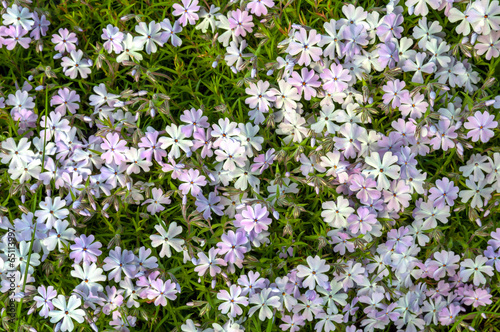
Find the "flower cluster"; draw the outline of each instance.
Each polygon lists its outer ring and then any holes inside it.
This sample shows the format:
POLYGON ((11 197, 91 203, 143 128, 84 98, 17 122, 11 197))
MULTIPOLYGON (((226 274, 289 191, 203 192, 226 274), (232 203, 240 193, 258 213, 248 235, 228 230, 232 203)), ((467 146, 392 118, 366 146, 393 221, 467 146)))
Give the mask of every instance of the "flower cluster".
POLYGON ((480 0, 467 3, 439 0, 392 0, 383 8, 366 8, 345 3, 333 17, 318 16, 313 27, 295 22, 286 28, 276 26, 289 1, 254 0, 206 8, 196 0, 175 2, 162 21, 143 21, 140 14, 125 15, 118 23, 100 27, 97 45, 90 45, 84 33, 68 24, 56 29, 38 7, 4 3, 0 36, 0 51, 9 54, 27 52, 33 44, 38 53, 49 52, 56 68, 43 65, 29 69, 29 77, 21 86, 14 80, 1 91, 0 112, 7 118, 9 137, 0 140, 1 183, 10 186, 8 195, 1 197, 0 289, 29 314, 36 312, 45 322, 55 324, 54 330, 71 331, 84 324, 96 330, 105 324, 118 331, 133 331, 156 322, 158 310, 190 307, 189 315, 175 326, 183 332, 252 331, 267 319, 279 331, 368 331, 393 329, 408 332, 453 325, 475 310, 493 303, 492 287, 500 270, 500 229, 488 221, 498 211, 500 188, 500 151, 497 146, 499 97, 488 94, 496 82, 483 60, 496 61, 500 54, 500 6, 497 0, 480 0), (179 109, 157 80, 172 78, 157 68, 165 52, 194 52, 197 46, 190 39, 199 29, 215 50, 208 56, 213 69, 237 79, 237 99, 209 109, 204 105, 179 109), (472 238, 447 244, 444 235, 472 229, 472 238), (58 264, 70 280, 62 284, 47 278, 58 264), (157 307, 155 318, 140 313, 144 307, 157 307), (138 21, 130 32, 124 26, 132 17, 138 21), (433 13, 447 18, 447 25, 431 18, 433 13), (97 80, 99 72, 109 73, 114 79, 97 80), (105 243, 100 233, 110 231, 113 239, 105 243), (447 33, 464 35, 453 43, 447 33), (277 44, 270 41, 279 33, 285 36, 277 44), (117 89, 119 79, 129 88, 117 89), (15 235, 15 248, 10 244, 12 231, 15 235), (157 64, 144 64, 155 56, 157 64), (114 74, 129 67, 124 76, 114 74))

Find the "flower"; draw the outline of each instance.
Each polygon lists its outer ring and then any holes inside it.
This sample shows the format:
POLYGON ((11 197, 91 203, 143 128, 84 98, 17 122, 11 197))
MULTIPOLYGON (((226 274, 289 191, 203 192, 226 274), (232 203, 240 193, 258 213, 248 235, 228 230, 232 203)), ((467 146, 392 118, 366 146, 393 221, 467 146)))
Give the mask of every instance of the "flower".
POLYGON ((475 260, 470 259, 466 259, 460 264, 461 270, 459 274, 460 278, 463 282, 467 282, 470 278, 471 274, 473 277, 473 282, 475 286, 486 283, 486 279, 483 274, 483 273, 491 277, 494 273, 493 271, 493 267, 484 264, 489 260, 485 257, 480 255, 476 256, 475 260))
POLYGON ((407 98, 408 98, 409 93, 407 90, 403 90, 406 85, 405 81, 401 81, 397 79, 393 81, 388 81, 387 84, 382 87, 383 92, 387 92, 382 96, 384 104, 388 105, 392 101, 391 105, 393 108, 401 106, 401 100, 407 98))
POLYGON ((54 309, 54 306, 51 300, 57 297, 57 293, 53 286, 44 287, 43 285, 38 287, 38 293, 40 296, 36 295, 33 299, 36 303, 36 308, 42 308, 39 314, 44 318, 48 318, 50 311, 54 309))
POLYGON ((308 256, 306 260, 309 266, 300 265, 296 266, 298 271, 297 276, 301 278, 307 277, 303 282, 303 286, 308 288, 312 291, 316 286, 316 284, 322 285, 328 281, 328 276, 324 273, 330 270, 330 266, 326 265, 326 260, 322 259, 318 256, 313 257, 308 256))
POLYGON ((277 296, 270 296, 272 289, 268 288, 262 290, 259 294, 255 294, 250 297, 249 303, 256 305, 249 309, 248 315, 251 317, 259 309, 259 319, 263 322, 266 318, 270 319, 273 315, 270 307, 278 308, 280 306, 279 297, 277 296))
POLYGON ((242 314, 244 312, 239 305, 247 306, 249 302, 247 296, 240 296, 242 292, 242 288, 236 285, 231 285, 229 291, 224 290, 220 290, 216 297, 220 300, 226 301, 218 306, 218 309, 222 312, 220 313, 227 314, 230 310, 230 316, 235 317, 242 314))
POLYGON ((308 70, 307 68, 303 67, 300 74, 294 71, 292 72, 291 77, 288 78, 287 82, 291 84, 297 88, 299 95, 304 95, 304 100, 309 100, 313 97, 316 97, 317 93, 315 88, 320 87, 321 83, 318 79, 319 77, 314 70, 308 70))
POLYGON ((201 7, 198 6, 199 0, 182 0, 182 5, 175 3, 172 7, 176 10, 172 11, 174 16, 180 16, 178 20, 181 25, 185 27, 189 21, 189 25, 194 25, 199 18, 197 13, 201 7))
POLYGON ((435 280, 439 280, 443 278, 447 275, 450 277, 454 276, 456 272, 454 271, 460 266, 457 264, 460 260, 460 256, 456 255, 451 251, 448 252, 443 250, 444 251, 434 253, 434 260, 432 260, 426 265, 432 270, 432 276, 435 280))
POLYGON ((47 228, 51 229, 57 219, 65 219, 69 214, 69 210, 65 208, 66 204, 60 197, 56 197, 53 199, 50 197, 45 197, 45 201, 39 203, 41 210, 35 211, 35 216, 37 217, 37 221, 46 222, 47 228))
POLYGON ((229 263, 236 263, 244 259, 244 255, 249 249, 245 246, 248 242, 248 239, 244 231, 239 231, 235 232, 230 230, 225 234, 221 234, 221 242, 216 243, 219 250, 219 254, 221 255, 225 254, 224 260, 229 263))
POLYGON ((211 277, 215 277, 219 273, 221 272, 221 268, 217 265, 227 266, 226 262, 220 258, 216 258, 217 254, 218 254, 219 250, 215 248, 210 248, 208 253, 208 257, 204 252, 198 252, 198 261, 195 263, 196 267, 194 269, 195 273, 196 271, 200 277, 205 275, 208 270, 211 277))
POLYGON ((464 295, 463 302, 466 305, 472 305, 475 309, 479 306, 484 306, 488 305, 492 303, 491 298, 492 296, 487 290, 479 288, 475 290, 468 290, 464 291, 464 295))
POLYGON ((144 46, 140 41, 136 39, 128 32, 122 44, 123 46, 123 52, 117 56, 116 60, 119 64, 130 59, 133 61, 135 60, 139 62, 144 58, 138 51, 142 51, 144 46))
POLYGON ((372 226, 378 222, 375 215, 370 213, 370 209, 362 207, 357 210, 357 214, 353 214, 348 217, 347 220, 349 224, 349 229, 353 234, 357 234, 359 231, 362 235, 372 230, 372 226))
POLYGON ((320 42, 321 38, 321 35, 317 34, 316 30, 310 30, 309 37, 306 30, 301 27, 299 31, 295 32, 294 39, 290 43, 286 51, 288 53, 291 55, 296 55, 300 53, 300 56, 296 64, 302 65, 309 66, 311 61, 318 61, 323 53, 321 47, 313 46, 320 42))
POLYGON ((151 287, 148 293, 147 297, 150 301, 154 299, 154 303, 157 307, 159 305, 166 306, 167 304, 167 299, 174 300, 178 297, 176 294, 180 292, 176 289, 176 285, 170 280, 166 280, 165 282, 159 278, 152 282, 151 287))
POLYGON ((81 306, 81 299, 75 295, 71 295, 66 303, 66 297, 63 295, 58 295, 58 297, 52 300, 53 307, 58 308, 53 310, 47 314, 51 317, 50 322, 52 323, 56 323, 62 320, 61 331, 73 331, 74 327, 73 319, 79 323, 83 323, 85 314, 85 311, 81 309, 77 309, 81 306))
POLYGON ((324 211, 320 214, 324 219, 325 223, 329 224, 332 227, 339 228, 348 226, 346 218, 354 212, 355 210, 349 206, 349 201, 342 196, 338 196, 337 201, 328 201, 322 203, 322 207, 324 211))
POLYGON ((169 19, 165 18, 160 24, 162 28, 165 32, 163 36, 165 44, 170 39, 172 45, 175 47, 181 46, 182 42, 182 39, 175 34, 177 34, 183 31, 179 21, 180 20, 175 21, 173 27, 171 24, 169 19))
POLYGON ((124 249, 122 252, 122 248, 117 246, 117 247, 109 252, 109 256, 104 259, 104 263, 105 263, 103 267, 104 271, 111 271, 108 275, 108 281, 113 279, 116 283, 120 282, 122 278, 121 276, 122 272, 128 277, 131 278, 135 277, 136 272, 135 259, 134 255, 131 251, 124 249))
POLYGON ((52 35, 52 43, 56 44, 54 48, 57 51, 61 53, 66 53, 64 52, 70 53, 76 50, 76 46, 75 44, 79 43, 75 33, 71 32, 71 34, 68 29, 64 28, 58 29, 59 35, 55 34, 52 35))
POLYGON ((72 251, 70 254, 70 258, 74 260, 77 265, 83 260, 85 262, 96 262, 98 257, 103 253, 99 249, 103 245, 99 242, 93 243, 95 238, 94 235, 90 235, 87 237, 84 233, 81 236, 74 239, 75 243, 69 247, 72 251))
POLYGON ((389 151, 385 153, 384 152, 382 161, 381 161, 379 152, 372 152, 370 156, 365 158, 365 163, 373 168, 363 170, 363 173, 367 174, 377 180, 377 190, 388 189, 390 185, 388 178, 397 179, 399 176, 400 168, 398 165, 394 165, 398 160, 397 156, 393 156, 392 152, 389 151))
POLYGON ((88 59, 82 59, 83 55, 82 49, 77 51, 74 50, 70 52, 70 58, 66 56, 62 58, 61 66, 63 67, 64 74, 74 80, 79 74, 85 80, 91 72, 90 66, 91 66, 88 59))
POLYGON ((62 115, 66 115, 66 110, 70 112, 71 114, 75 114, 80 107, 78 103, 80 100, 80 96, 74 91, 67 88, 63 88, 58 90, 58 94, 53 96, 50 102, 50 106, 59 105, 55 108, 55 112, 56 112, 62 115))
POLYGON ((149 204, 147 208, 147 211, 152 214, 155 214, 164 210, 165 209, 162 204, 170 204, 171 202, 170 198, 164 195, 162 189, 154 188, 153 188, 151 192, 152 194, 152 198, 145 200, 141 205, 149 204))
POLYGON ((181 194, 186 195, 190 192, 192 196, 196 197, 201 191, 201 187, 205 186, 207 183, 206 179, 202 174, 201 176, 199 171, 195 169, 190 169, 181 173, 178 180, 185 182, 179 186, 179 190, 183 193, 181 194))
POLYGON ((172 256, 170 246, 178 252, 182 251, 182 247, 184 244, 184 240, 174 238, 178 235, 182 233, 182 227, 178 226, 176 222, 173 222, 169 225, 168 232, 164 229, 162 225, 155 225, 155 229, 161 234, 157 235, 154 234, 150 236, 152 246, 155 247, 162 245, 162 248, 159 255, 162 257, 166 256, 170 258, 172 256))
POLYGON ((348 83, 352 78, 347 69, 344 69, 342 65, 331 64, 330 69, 325 69, 320 76, 323 81, 323 88, 327 91, 331 93, 337 93, 342 92, 347 89, 348 83))
POLYGON ((271 0, 252 0, 247 4, 247 8, 251 10, 251 13, 257 15, 255 16, 267 15, 268 11, 268 8, 272 8, 274 6, 274 2, 271 0))
POLYGON ((147 54, 156 53, 157 49, 156 45, 163 46, 165 38, 164 39, 165 33, 160 32, 161 28, 161 24, 154 21, 150 21, 148 26, 145 22, 139 22, 139 25, 135 26, 135 31, 141 35, 133 38, 138 42, 142 44, 141 49, 145 44, 147 54))
POLYGON ((3 22, 4 26, 12 25, 15 27, 21 26, 24 30, 30 31, 34 23, 33 18, 33 14, 29 12, 29 8, 18 6, 17 4, 13 4, 11 8, 7 8, 6 13, 2 14, 3 22))
POLYGON ((464 190, 460 191, 459 195, 462 199, 461 201, 464 203, 468 201, 472 196, 471 206, 472 208, 477 207, 481 208, 488 202, 491 197, 491 193, 495 190, 492 188, 487 188, 485 187, 487 183, 486 178, 476 183, 467 178, 466 183, 467 187, 471 190, 464 190), (484 204, 483 201, 483 197, 484 199, 484 204))
POLYGON ((102 274, 103 269, 97 267, 96 263, 88 264, 90 263, 83 261, 83 268, 79 265, 76 264, 72 267, 75 269, 71 271, 71 275, 74 277, 82 280, 81 285, 88 288, 88 290, 95 293, 99 291, 103 291, 104 287, 98 283, 102 281, 106 281, 106 276, 102 274))
POLYGON ((182 131, 182 127, 174 124, 169 125, 171 126, 167 126, 165 130, 170 137, 166 137, 164 136, 159 139, 158 142, 161 143, 161 148, 164 149, 171 147, 171 149, 168 155, 171 158, 178 158, 181 156, 180 149, 187 153, 191 153, 190 148, 194 144, 189 140, 185 139, 186 137, 182 131))
POLYGON ((245 89, 245 93, 252 96, 245 99, 245 103, 249 105, 250 109, 251 108, 259 107, 257 108, 262 112, 267 112, 270 107, 270 102, 276 101, 276 97, 275 97, 270 89, 269 91, 270 83, 266 81, 259 80, 256 85, 255 83, 250 83, 250 87, 245 89))
POLYGON ((259 204, 252 206, 247 206, 246 209, 241 212, 241 214, 235 215, 239 225, 247 232, 255 231, 257 234, 262 232, 263 230, 267 230, 269 225, 271 224, 271 220, 268 216, 270 215, 266 207, 259 204))
POLYGON ((102 29, 103 32, 101 36, 102 39, 105 40, 103 46, 107 51, 109 53, 113 52, 117 54, 121 53, 123 50, 122 42, 124 38, 124 34, 116 27, 108 23, 107 27, 102 29))
POLYGON ((247 32, 250 33, 252 32, 252 27, 255 25, 252 21, 253 17, 246 11, 242 11, 239 9, 230 12, 228 19, 230 28, 233 29, 236 37, 239 36, 245 37, 247 32))
POLYGON ((477 142, 479 140, 484 143, 488 142, 494 135, 493 129, 497 128, 499 122, 494 121, 495 117, 494 115, 490 115, 486 110, 483 114, 479 111, 475 111, 474 116, 467 117, 467 121, 464 125, 465 128, 471 130, 467 133, 467 137, 472 139, 473 142, 477 142))

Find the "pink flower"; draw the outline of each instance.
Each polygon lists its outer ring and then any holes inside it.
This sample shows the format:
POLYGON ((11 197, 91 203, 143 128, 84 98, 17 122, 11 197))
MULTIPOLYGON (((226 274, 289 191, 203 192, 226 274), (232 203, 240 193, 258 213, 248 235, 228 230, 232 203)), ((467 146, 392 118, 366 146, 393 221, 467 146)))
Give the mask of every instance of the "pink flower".
POLYGON ((203 252, 198 253, 198 260, 196 264, 197 265, 194 269, 195 273, 196 271, 200 277, 205 275, 208 270, 211 277, 215 277, 219 273, 221 272, 221 268, 218 265, 226 266, 228 264, 221 258, 216 258, 218 253, 218 249, 212 247, 209 251, 208 256, 203 252))
POLYGON ((272 8, 274 6, 274 2, 271 0, 251 0, 247 5, 247 9, 250 9, 252 14, 255 14, 256 16, 267 15, 268 11, 267 7, 268 8, 272 8))
POLYGON ((352 78, 348 70, 343 68, 341 64, 332 64, 329 69, 325 69, 320 76, 323 81, 323 88, 327 91, 331 93, 342 92, 348 88, 348 83, 352 78))
POLYGON ((387 84, 383 86, 382 90, 386 93, 382 96, 384 104, 388 105, 392 101, 391 105, 393 108, 401 106, 401 100, 408 97, 409 93, 407 90, 403 90, 407 83, 398 79, 396 80, 387 82, 387 84))
POLYGON ((229 23, 229 27, 234 30, 235 37, 241 36, 245 37, 247 32, 250 33, 252 32, 252 27, 255 25, 252 21, 253 17, 249 15, 247 11, 242 11, 238 9, 229 13, 231 14, 228 19, 229 23))
POLYGON ((450 125, 450 120, 446 118, 442 118, 436 127, 435 137, 431 139, 430 144, 432 144, 434 149, 439 149, 440 147, 445 151, 456 146, 453 140, 459 136, 455 133, 456 127, 450 125))
POLYGON ((174 16, 181 16, 178 20, 182 26, 186 26, 189 20, 190 25, 194 25, 199 18, 197 13, 201 7, 198 6, 199 0, 182 0, 182 5, 178 4, 177 3, 173 5, 174 10, 173 13, 174 16))
POLYGON ((179 180, 185 182, 179 186, 179 191, 180 189, 183 195, 187 195, 191 190, 191 195, 195 197, 201 192, 201 187, 207 184, 206 178, 204 176, 200 176, 200 172, 195 169, 189 169, 181 174, 179 177, 179 180))
POLYGON ((162 189, 154 188, 152 190, 152 198, 145 200, 142 204, 142 205, 149 204, 147 208, 147 211, 152 214, 155 214, 164 210, 165 209, 162 204, 170 204, 171 200, 167 197, 163 195, 163 193, 162 189))
POLYGON ((471 130, 467 133, 467 137, 472 139, 473 142, 477 142, 479 139, 484 143, 488 142, 494 135, 493 129, 497 128, 499 122, 495 121, 494 122, 495 116, 491 115, 486 111, 483 113, 476 111, 474 115, 469 117, 467 122, 464 125, 465 128, 471 130))
POLYGON ((239 222, 240 226, 245 229, 246 232, 249 233, 254 230, 256 233, 260 233, 264 230, 267 230, 269 225, 271 224, 271 220, 272 219, 268 218, 269 214, 266 207, 261 206, 261 204, 257 204, 253 206, 247 206, 247 208, 241 212, 241 215, 237 215, 236 218, 239 222))
POLYGON ((383 192, 384 196, 384 202, 388 203, 386 209, 396 211, 402 211, 409 206, 409 200, 411 199, 410 190, 409 186, 406 185, 404 180, 393 180, 389 190, 383 192))
POLYGON ((119 165, 127 160, 124 154, 126 147, 127 141, 121 140, 119 134, 115 133, 108 133, 104 139, 100 146, 106 152, 101 155, 101 158, 107 162, 105 163, 111 164, 114 160, 117 165, 119 165))
POLYGON ((300 53, 300 57, 297 63, 301 65, 309 66, 312 57, 312 61, 318 61, 322 53, 322 48, 315 46, 321 39, 321 35, 317 34, 316 30, 311 30, 308 37, 306 29, 301 28, 299 31, 295 32, 295 40, 291 41, 286 51, 291 55, 296 55, 300 53))
POLYGON ((11 26, 5 30, 5 35, 12 38, 6 38, 3 40, 3 44, 6 45, 7 50, 13 50, 16 45, 19 44, 25 49, 29 48, 29 43, 31 42, 31 38, 27 37, 23 37, 29 32, 27 30, 23 29, 21 25, 17 25, 19 26, 11 26))
POLYGON ((294 71, 288 79, 288 83, 292 84, 293 86, 297 88, 299 94, 302 95, 304 92, 304 99, 309 101, 312 97, 316 97, 317 93, 316 88, 320 87, 321 83, 318 79, 319 77, 314 70, 309 70, 305 67, 301 69, 301 75, 294 71))
POLYGON ((377 223, 376 215, 370 213, 369 209, 365 207, 362 207, 357 210, 357 214, 350 215, 347 219, 349 223, 349 229, 353 234, 357 234, 359 231, 362 235, 372 230, 372 225, 377 223))
POLYGON ((66 115, 66 110, 68 110, 71 114, 75 114, 79 108, 80 96, 74 91, 67 88, 63 88, 58 90, 58 94, 53 96, 50 102, 50 106, 59 105, 55 109, 56 112, 62 115, 66 115))
POLYGON ((54 49, 61 53, 65 53, 65 52, 69 53, 72 51, 76 51, 76 44, 78 44, 78 40, 75 33, 71 32, 71 34, 67 28, 63 28, 58 29, 59 35, 55 34, 52 35, 52 41, 55 45, 54 49))

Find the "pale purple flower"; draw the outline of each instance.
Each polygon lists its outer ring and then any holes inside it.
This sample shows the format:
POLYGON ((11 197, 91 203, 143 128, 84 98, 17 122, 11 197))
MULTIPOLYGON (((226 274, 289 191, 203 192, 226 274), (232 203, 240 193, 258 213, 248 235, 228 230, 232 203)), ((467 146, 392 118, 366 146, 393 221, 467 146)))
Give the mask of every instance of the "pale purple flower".
POLYGON ((389 14, 384 16, 379 26, 377 27, 376 32, 382 42, 387 42, 394 38, 401 39, 401 34, 405 29, 400 25, 403 23, 404 19, 402 15, 394 13, 389 14))
POLYGON ((167 43, 170 38, 170 40, 172 45, 175 47, 181 46, 182 42, 182 39, 176 35, 182 31, 179 20, 175 21, 173 27, 168 18, 165 18, 160 24, 163 30, 165 30, 165 33, 163 37, 164 38, 164 42, 167 43))
POLYGON ((451 148, 455 147, 455 142, 452 140, 457 138, 458 134, 455 132, 456 128, 455 126, 451 124, 450 120, 446 118, 442 118, 439 122, 435 127, 436 128, 435 137, 431 138, 430 144, 432 144, 434 149, 442 148, 444 152, 451 148))
POLYGON ((436 186, 429 189, 430 194, 429 199, 433 202, 436 207, 441 208, 445 207, 445 203, 450 206, 454 206, 454 201, 458 196, 459 188, 455 186, 453 181, 451 181, 447 178, 443 178, 442 180, 436 180, 436 186))
POLYGON ((83 260, 85 262, 96 262, 98 257, 103 253, 99 249, 103 245, 99 242, 94 242, 95 238, 94 235, 90 235, 87 237, 84 233, 81 236, 74 239, 75 243, 69 247, 72 251, 70 254, 70 258, 74 260, 77 265, 83 260))
POLYGON ((399 59, 398 49, 396 44, 390 41, 388 42, 383 44, 379 44, 378 51, 378 56, 379 54, 378 60, 382 68, 382 69, 388 66, 390 69, 394 68, 399 59))
POLYGON ((478 0, 480 1, 473 2, 471 8, 468 12, 468 16, 467 19, 471 24, 475 32, 479 34, 486 35, 490 34, 491 31, 496 32, 500 31, 500 6, 498 1, 482 0, 478 0))
POLYGON ((213 145, 212 138, 212 128, 206 128, 206 132, 204 128, 198 128, 193 134, 193 140, 194 138, 192 149, 193 152, 202 147, 201 156, 202 158, 211 157, 213 156, 212 145, 213 145))
POLYGON ((27 37, 23 37, 29 32, 27 30, 23 29, 21 25, 16 26, 11 26, 5 30, 5 36, 11 38, 5 38, 2 43, 6 46, 7 50, 13 50, 17 44, 21 45, 25 49, 29 48, 29 43, 31 42, 31 38, 27 37))
POLYGON ((155 214, 164 210, 166 208, 161 204, 170 204, 171 202, 170 198, 166 196, 163 194, 163 190, 158 188, 153 188, 151 192, 152 196, 152 198, 145 200, 141 205, 149 204, 147 207, 147 211, 152 214, 155 214))
POLYGON ((247 206, 246 209, 241 212, 241 220, 239 220, 240 226, 248 233, 254 230, 257 234, 262 232, 263 230, 267 230, 272 221, 269 217, 269 213, 266 207, 259 204, 252 206, 247 206))
POLYGON ((446 251, 442 250, 444 251, 434 253, 434 260, 431 260, 427 265, 430 269, 430 273, 435 280, 439 280, 443 278, 447 275, 450 277, 454 276, 459 266, 458 262, 460 261, 460 256, 456 255, 451 251, 446 251))
POLYGON ((50 197, 45 197, 44 201, 39 203, 41 210, 35 211, 35 216, 37 217, 37 221, 42 222, 46 222, 47 228, 51 229, 57 219, 66 219, 69 214, 69 209, 65 208, 66 204, 64 200, 59 197, 54 197, 53 199, 50 197))
POLYGON ((190 192, 192 196, 196 197, 201 191, 201 187, 205 186, 207 183, 206 179, 202 174, 201 176, 199 171, 195 169, 189 169, 189 170, 182 172, 180 176, 179 175, 179 180, 185 182, 179 186, 179 190, 183 193, 181 194, 186 195, 190 192))
POLYGON ((208 117, 203 115, 203 111, 200 109, 191 108, 190 110, 184 110, 183 114, 180 116, 180 120, 187 124, 182 126, 181 130, 186 137, 191 137, 193 133, 197 131, 201 128, 208 128, 209 124, 207 121, 208 117))
POLYGON ((323 81, 323 88, 327 91, 331 93, 337 93, 342 92, 347 89, 348 83, 352 78, 348 70, 343 68, 341 64, 332 64, 329 69, 325 69, 320 76, 323 81))
POLYGON ((108 280, 114 280, 117 284, 122 278, 122 271, 124 275, 130 278, 134 278, 136 273, 135 258, 134 254, 130 251, 122 248, 117 246, 115 249, 109 252, 109 256, 104 259, 103 271, 111 271, 108 275, 108 280))
POLYGON ((169 280, 164 281, 159 278, 152 282, 150 290, 148 291, 147 298, 154 301, 155 306, 161 305, 166 307, 167 303, 167 299, 174 301, 177 297, 176 293, 180 292, 176 288, 176 284, 169 280))
POLYGON ((218 300, 226 301, 218 306, 218 310, 220 310, 222 314, 228 314, 232 317, 236 317, 244 312, 239 305, 246 306, 248 305, 248 299, 246 296, 242 296, 242 288, 236 285, 231 285, 229 291, 224 290, 220 290, 217 296, 218 300))
POLYGON ((422 52, 423 53, 417 53, 414 61, 411 59, 406 60, 403 67, 402 67, 405 72, 415 72, 412 78, 412 82, 421 84, 425 82, 423 78, 422 73, 430 74, 435 71, 436 67, 435 63, 431 62, 424 63, 425 57, 426 59, 426 54, 422 52))
POLYGON ((252 22, 253 18, 247 11, 242 11, 238 9, 234 11, 230 11, 228 19, 230 28, 233 29, 236 37, 240 36, 245 37, 247 33, 251 33, 254 23, 252 22))
POLYGON ((76 51, 76 44, 78 44, 78 40, 74 32, 69 32, 69 30, 65 28, 60 28, 58 31, 59 34, 52 34, 52 43, 56 44, 54 48, 57 51, 61 53, 71 53, 72 51, 76 51))
POLYGON ((49 318, 49 312, 54 309, 54 305, 52 303, 52 299, 56 298, 57 292, 52 285, 46 288, 44 285, 38 287, 38 294, 33 299, 36 303, 36 308, 42 308, 39 314, 45 318, 49 318))
POLYGON ((124 38, 124 34, 116 27, 108 23, 107 27, 102 29, 103 32, 101 36, 102 39, 105 40, 103 46, 107 51, 109 53, 114 52, 117 54, 121 53, 123 50, 122 42, 124 38))
POLYGON ((299 65, 303 65, 307 66, 313 61, 318 61, 322 55, 322 51, 321 47, 313 46, 320 42, 321 38, 321 35, 317 34, 316 30, 310 30, 308 35, 306 30, 301 27, 299 31, 295 32, 294 39, 290 43, 286 51, 288 53, 292 55, 296 55, 300 53, 300 56, 297 62, 299 65))
POLYGON ((349 224, 349 229, 353 234, 357 234, 359 231, 362 235, 372 230, 373 225, 377 223, 376 215, 372 214, 368 208, 364 207, 360 207, 357 211, 357 214, 353 214, 348 217, 347 220, 349 224))
POLYGON ((224 215, 223 214, 223 208, 224 208, 222 204, 220 204, 221 197, 214 192, 210 192, 207 200, 202 193, 196 196, 195 204, 198 212, 203 212, 203 216, 206 220, 211 219, 211 211, 220 216, 224 215))
POLYGON ((244 231, 239 231, 235 232, 230 230, 225 234, 221 234, 221 242, 216 243, 219 250, 219 255, 225 255, 224 260, 229 263, 235 263, 244 259, 244 255, 249 249, 245 246, 248 242, 247 236, 244 231))
POLYGON ((66 115, 66 110, 70 112, 71 114, 75 114, 80 107, 78 103, 80 102, 80 96, 73 90, 66 88, 58 89, 58 93, 51 98, 50 105, 52 106, 59 105, 55 108, 55 112, 56 112, 62 115, 66 115))
POLYGON ((313 69, 309 71, 308 68, 302 67, 300 76, 297 72, 293 71, 291 75, 292 76, 288 78, 287 82, 291 84, 297 88, 299 95, 304 95, 304 100, 309 100, 313 97, 316 97, 317 93, 316 88, 320 87, 321 83, 318 76, 313 69))
POLYGON ((388 189, 390 185, 388 178, 397 179, 399 176, 400 170, 400 166, 393 164, 397 163, 398 158, 389 151, 389 152, 384 153, 382 161, 380 158, 380 154, 377 152, 372 152, 370 156, 365 158, 365 163, 373 168, 363 170, 363 173, 367 174, 371 176, 377 180, 377 190, 388 189))
POLYGON ((383 98, 383 103, 387 105, 391 103, 392 108, 399 107, 401 104, 401 100, 409 95, 408 90, 404 90, 406 83, 397 79, 393 81, 388 81, 387 84, 382 87, 382 89, 385 93, 382 98, 383 98))
POLYGON ((174 8, 173 15, 176 16, 180 16, 178 21, 182 26, 186 26, 188 23, 191 25, 195 24, 199 17, 197 13, 201 7, 198 6, 199 0, 182 0, 182 5, 177 3, 172 6, 174 8))
POLYGON ((219 265, 226 266, 226 262, 221 258, 216 258, 219 250, 215 248, 211 248, 208 253, 208 257, 204 252, 198 252, 198 260, 194 269, 195 273, 196 271, 200 277, 205 275, 208 270, 210 275, 210 277, 214 277, 222 271, 219 265))
POLYGON ((472 305, 475 309, 479 306, 483 306, 490 305, 492 302, 491 297, 493 296, 485 289, 478 288, 474 290, 465 290, 464 293, 463 303, 466 305, 472 305))
POLYGON ((12 25, 15 27, 21 26, 24 30, 30 31, 34 23, 33 18, 33 13, 30 12, 28 8, 20 6, 14 3, 11 7, 6 9, 6 13, 2 14, 3 21, 3 25, 6 26, 12 25))
POLYGON ((463 308, 458 305, 452 304, 451 303, 448 307, 444 307, 439 313, 439 322, 443 325, 450 325, 454 322, 456 317, 460 312, 464 310, 463 308))
POLYGON ((347 217, 352 214, 355 210, 349 206, 349 201, 342 196, 338 196, 336 201, 331 201, 323 202, 322 205, 323 210, 321 215, 326 223, 333 227, 338 228, 345 227, 348 225, 347 221, 347 217))
POLYGON ((494 135, 493 129, 497 128, 499 122, 494 121, 495 117, 494 115, 490 115, 486 110, 483 114, 479 111, 475 111, 474 116, 467 117, 467 121, 464 125, 465 128, 471 130, 467 133, 467 137, 472 139, 473 142, 477 142, 479 140, 484 143, 488 142, 494 135))
POLYGON ((251 13, 257 15, 255 16, 267 15, 268 11, 268 8, 272 8, 274 6, 274 2, 271 0, 252 0, 247 4, 247 8, 251 10, 251 13))
POLYGON ((113 161, 118 165, 126 161, 126 157, 125 157, 124 153, 126 149, 127 141, 120 139, 119 133, 108 133, 104 139, 103 137, 103 142, 100 146, 103 151, 105 151, 101 156, 102 159, 106 161, 106 163, 112 163, 113 161))
POLYGON ((480 55, 486 54, 485 56, 486 60, 490 60, 492 58, 497 58, 500 54, 500 31, 493 31, 488 35, 482 35, 478 37, 477 42, 474 47, 477 51, 477 54, 480 55))

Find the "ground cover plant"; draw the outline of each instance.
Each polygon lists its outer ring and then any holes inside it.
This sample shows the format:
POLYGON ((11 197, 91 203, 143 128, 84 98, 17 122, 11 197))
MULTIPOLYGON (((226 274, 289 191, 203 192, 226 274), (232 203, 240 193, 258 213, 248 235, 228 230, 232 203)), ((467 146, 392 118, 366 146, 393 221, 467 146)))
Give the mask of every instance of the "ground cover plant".
POLYGON ((225 2, 121 0, 89 1, 2 1, 0 40, 0 223, 1 330, 9 331, 350 331, 500 331, 500 225, 499 221, 500 155, 498 128, 500 101, 500 6, 498 1, 409 0, 405 1, 281 1, 261 0, 225 2))

